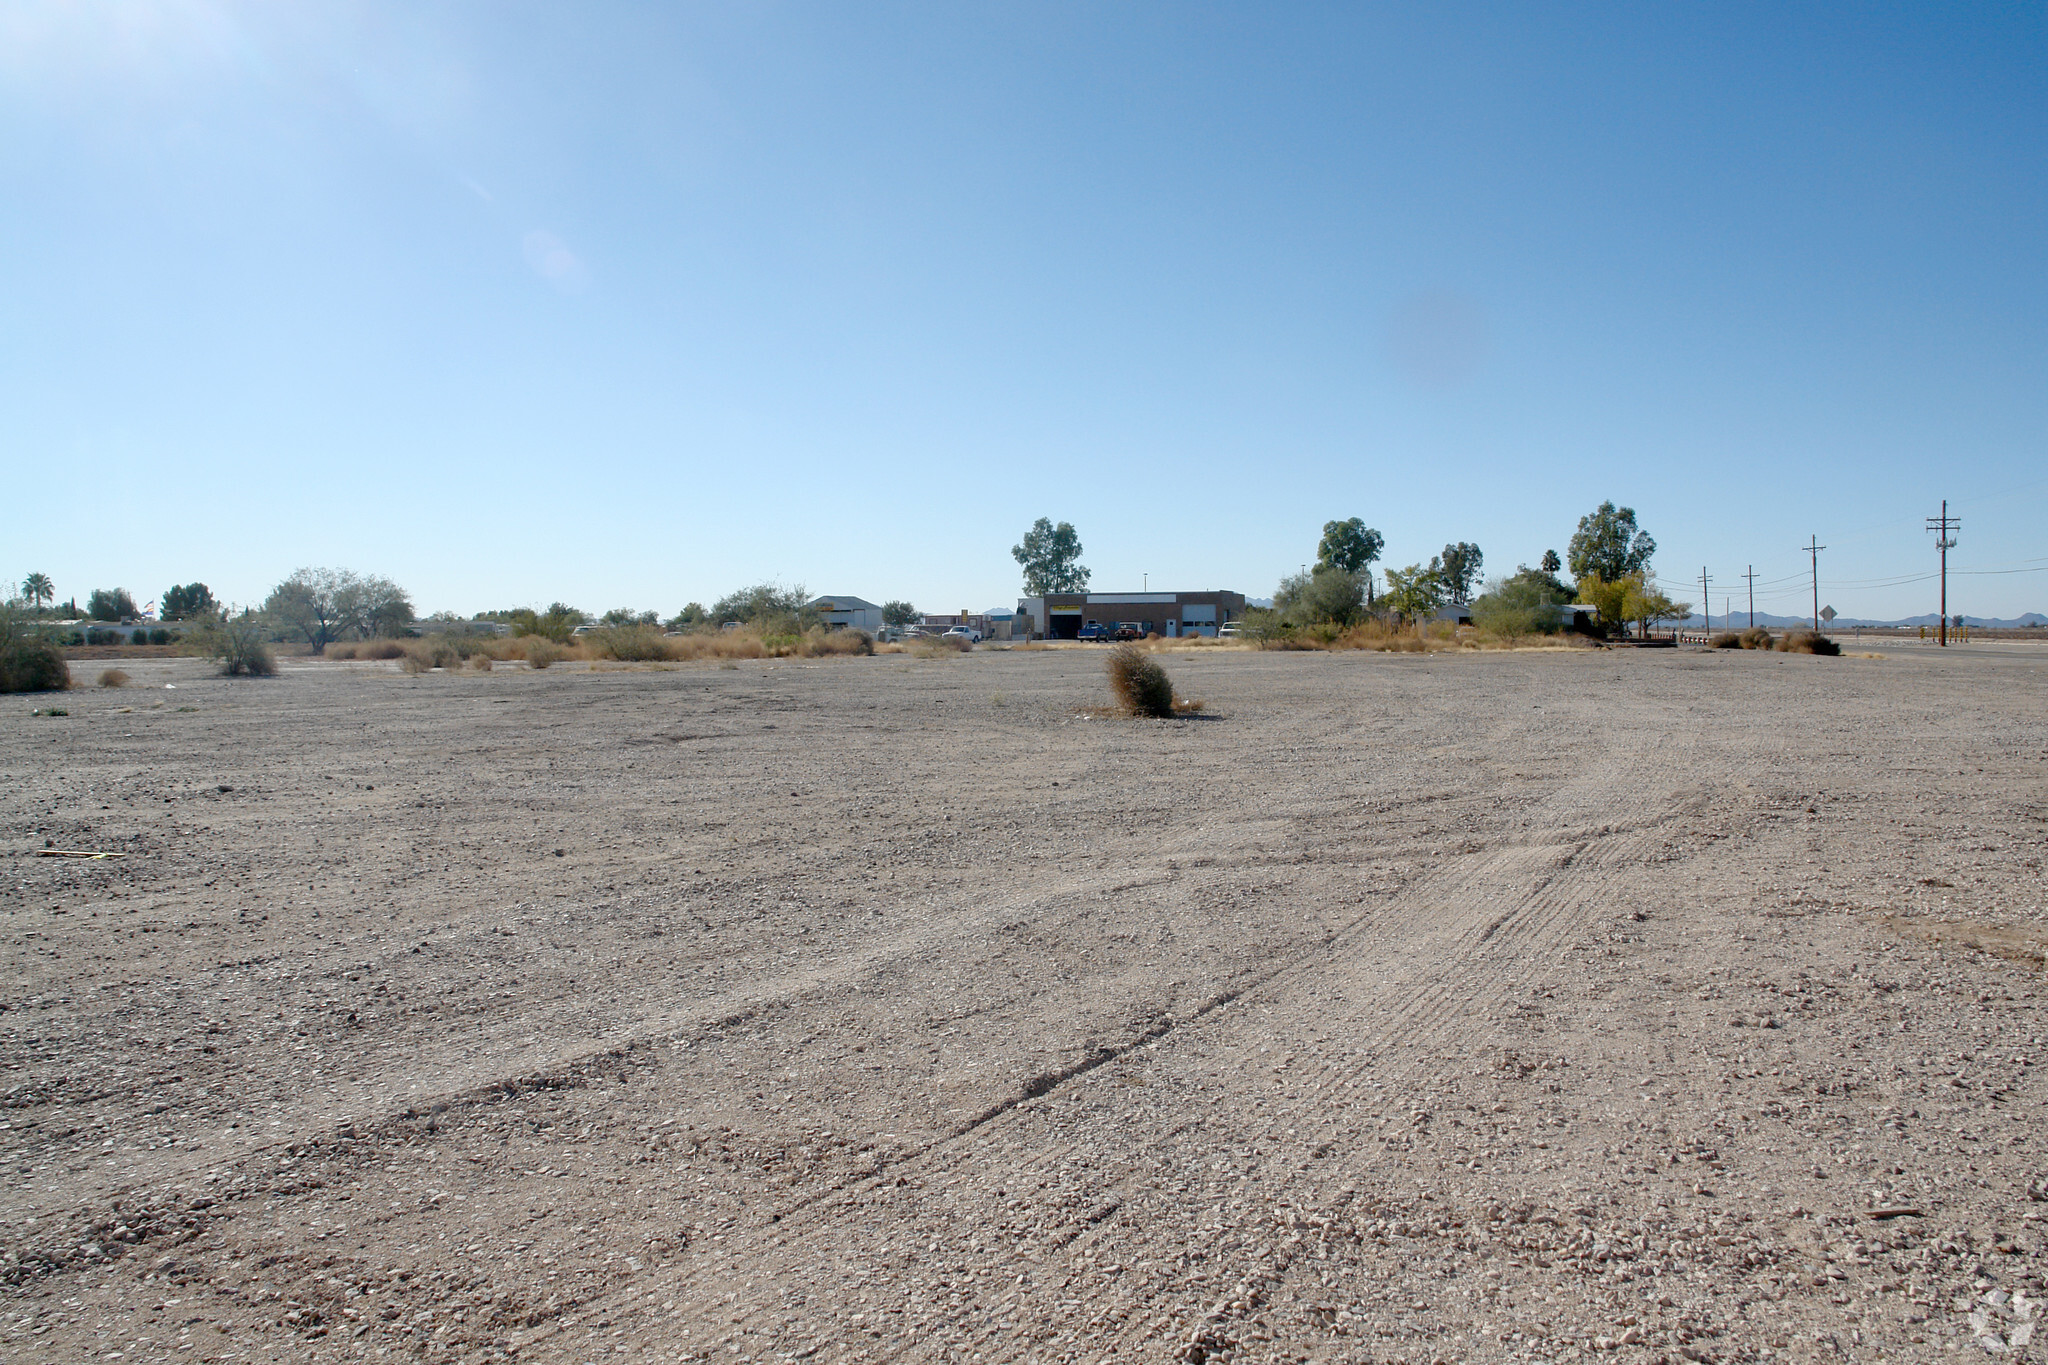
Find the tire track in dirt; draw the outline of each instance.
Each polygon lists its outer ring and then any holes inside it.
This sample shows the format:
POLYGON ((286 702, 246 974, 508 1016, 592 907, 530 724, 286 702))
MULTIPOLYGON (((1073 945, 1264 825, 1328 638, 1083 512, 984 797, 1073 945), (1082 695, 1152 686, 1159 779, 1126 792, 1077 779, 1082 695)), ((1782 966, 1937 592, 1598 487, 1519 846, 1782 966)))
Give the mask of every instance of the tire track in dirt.
MULTIPOLYGON (((840 1227, 879 1188, 916 1181, 925 1186, 973 1168, 984 1182, 1006 1187, 1075 1149, 1075 1142, 1044 1143, 1036 1117, 1064 1085, 1130 1067, 1142 1053, 1160 1053, 1150 1063, 1168 1071, 1180 1050, 1244 1054, 1258 1039, 1250 1020, 1262 1008, 1300 1016, 1321 1008, 1303 998, 1343 993, 1352 1003, 1340 1022, 1350 1035, 1350 1062, 1326 1064, 1298 1087, 1290 1115, 1312 1113, 1326 1095, 1364 1089, 1370 1079, 1395 1092, 1419 1067, 1485 1028, 1474 1002, 1497 994, 1509 971, 1539 962, 1598 919, 1616 871, 1637 859, 1668 822, 1698 808, 1694 792, 1675 793, 1655 811, 1593 833, 1551 825, 1533 842, 1512 843, 1468 857, 1360 914, 1329 943, 1315 946, 1181 1020, 1159 1026, 990 1110, 947 1140, 892 1166, 860 1191, 817 1199, 779 1214, 775 1231, 717 1272, 677 1314, 684 1319, 730 1321, 742 1330, 776 1330, 786 1313, 766 1298, 728 1298, 729 1286, 753 1274, 767 1278, 811 1232, 840 1227)), ((1602 765, 1545 805, 1575 818, 1606 803, 1587 796, 1598 792, 1626 807, 1641 798, 1610 766, 1602 765)), ((1185 1115, 1138 1119, 1119 1143, 1130 1154, 1159 1147, 1184 1125, 1185 1115)), ((1077 1246, 1138 1193, 1111 1190, 1097 1207, 1081 1212, 1078 1230, 1037 1254, 1077 1246)), ((948 1344, 1023 1351, 1042 1337, 1042 1323, 1006 1337, 944 1337, 948 1344)), ((878 1235, 936 1245, 947 1220, 927 1216, 878 1235)), ((1289 1197, 1294 1179, 1260 1177, 1272 1197, 1289 1197)), ((875 1358, 918 1357, 939 1346, 936 1339, 875 1358)), ((1182 1244, 1194 1229, 1176 1226, 1161 1245, 1182 1244)), ((1172 1315, 1187 1316, 1196 1305, 1178 1304, 1172 1315)), ((723 1337, 705 1346, 729 1346, 735 1338, 723 1337)), ((1296 1161, 1298 1146, 1279 1164, 1296 1161)))

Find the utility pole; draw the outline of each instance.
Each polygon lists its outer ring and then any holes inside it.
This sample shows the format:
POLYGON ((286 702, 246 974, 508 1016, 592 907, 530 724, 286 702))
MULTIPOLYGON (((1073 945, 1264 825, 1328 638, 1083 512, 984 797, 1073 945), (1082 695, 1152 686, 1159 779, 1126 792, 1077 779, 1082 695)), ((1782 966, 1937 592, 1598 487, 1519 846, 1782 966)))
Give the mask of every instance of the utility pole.
POLYGON ((1937 546, 1940 556, 1940 618, 1938 628, 1938 642, 1944 648, 1947 642, 1948 616, 1946 608, 1946 551, 1956 545, 1955 533, 1960 529, 1960 518, 1948 516, 1946 500, 1944 498, 1940 518, 1926 518, 1926 529, 1938 533, 1937 546))
POLYGON ((1702 572, 1702 608, 1705 631, 1711 635, 1711 605, 1709 591, 1709 578, 1707 568, 1703 565, 1702 572))
POLYGON ((1815 635, 1819 633, 1817 574, 1817 553, 1827 548, 1817 545, 1817 537, 1810 535, 1809 551, 1812 563, 1813 604, 1812 628, 1815 635))
POLYGON ((1754 580, 1756 576, 1753 569, 1753 565, 1749 565, 1744 576, 1748 581, 1749 604, 1748 611, 1748 626, 1753 629, 1755 625, 1754 614, 1754 580))

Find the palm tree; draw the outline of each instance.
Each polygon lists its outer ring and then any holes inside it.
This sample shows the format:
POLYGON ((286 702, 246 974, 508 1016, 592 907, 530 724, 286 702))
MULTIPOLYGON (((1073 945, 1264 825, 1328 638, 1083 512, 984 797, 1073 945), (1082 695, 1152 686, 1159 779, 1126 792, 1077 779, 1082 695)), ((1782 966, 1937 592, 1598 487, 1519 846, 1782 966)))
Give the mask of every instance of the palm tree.
POLYGON ((27 576, 22 584, 22 594, 39 608, 54 598, 54 587, 51 579, 45 574, 38 572, 27 576))

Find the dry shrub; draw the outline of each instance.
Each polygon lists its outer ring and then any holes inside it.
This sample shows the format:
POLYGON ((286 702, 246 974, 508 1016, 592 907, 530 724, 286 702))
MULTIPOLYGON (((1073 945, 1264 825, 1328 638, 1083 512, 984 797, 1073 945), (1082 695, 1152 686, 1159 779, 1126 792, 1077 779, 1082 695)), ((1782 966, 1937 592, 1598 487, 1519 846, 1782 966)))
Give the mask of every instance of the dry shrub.
POLYGON ((1751 626, 1740 633, 1739 638, 1742 648, 1749 650, 1769 650, 1773 648, 1774 641, 1770 631, 1762 627, 1751 626))
POLYGON ((490 672, 493 667, 493 659, 490 653, 480 650, 472 654, 468 662, 473 669, 480 672, 490 672))
POLYGON ((437 668, 458 667, 464 654, 458 645, 445 636, 433 636, 407 643, 400 653, 400 667, 409 673, 418 674, 437 668))
POLYGON ((1823 635, 1808 630, 1790 632, 1778 641, 1776 648, 1782 652, 1829 656, 1838 656, 1842 653, 1839 644, 1823 635))
POLYGON ((389 639, 367 640, 329 643, 322 652, 321 657, 332 660, 389 660, 402 658, 407 652, 407 642, 389 639))
POLYGON ((1734 632, 1722 632, 1714 635, 1709 642, 1710 647, 1716 649, 1737 649, 1743 647, 1740 635, 1734 632))
POLYGON ((713 659, 763 658, 769 652, 758 635, 745 631, 720 631, 715 633, 695 633, 670 638, 668 642, 671 650, 669 657, 685 661, 713 659))
POLYGON ((1154 718, 1169 718, 1175 713, 1171 683, 1164 669, 1150 653, 1126 643, 1112 650, 1106 660, 1106 668, 1112 693, 1120 709, 1127 715, 1154 718))
POLYGON ((571 656, 571 652, 567 647, 557 644, 546 637, 537 635, 521 637, 522 653, 529 667, 537 670, 546 668, 571 656))
POLYGON ((872 656, 875 651, 873 638, 863 630, 847 628, 829 631, 815 629, 805 634, 800 652, 806 657, 818 657, 834 655, 849 656, 872 656))
POLYGON ((100 673, 98 679, 98 685, 103 688, 118 688, 125 687, 130 681, 129 675, 117 668, 109 668, 100 673))
POLYGON ((665 661, 675 657, 671 639, 665 636, 657 626, 642 624, 635 624, 592 631, 581 637, 584 649, 591 659, 628 662, 665 661))
POLYGON ((928 659, 942 658, 968 652, 973 649, 973 642, 964 636, 942 635, 919 635, 910 644, 910 651, 918 657, 928 659))

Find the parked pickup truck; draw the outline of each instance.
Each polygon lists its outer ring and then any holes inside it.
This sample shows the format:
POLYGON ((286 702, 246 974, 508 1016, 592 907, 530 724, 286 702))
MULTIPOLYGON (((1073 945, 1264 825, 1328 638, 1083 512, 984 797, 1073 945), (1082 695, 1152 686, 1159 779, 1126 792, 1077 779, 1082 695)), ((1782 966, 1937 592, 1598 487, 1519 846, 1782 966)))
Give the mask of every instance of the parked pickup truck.
POLYGON ((1077 638, 1083 641, 1108 641, 1115 637, 1112 628, 1095 623, 1090 623, 1083 626, 1078 633, 1077 638))
POLYGON ((1132 641, 1141 640, 1146 636, 1140 622, 1121 622, 1116 625, 1113 638, 1119 641, 1132 641))
POLYGON ((956 626, 944 632, 945 636, 965 638, 972 643, 980 643, 983 639, 982 633, 977 629, 967 626, 956 626))

